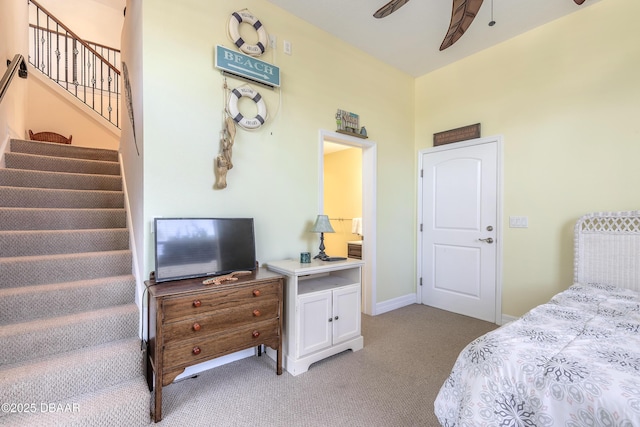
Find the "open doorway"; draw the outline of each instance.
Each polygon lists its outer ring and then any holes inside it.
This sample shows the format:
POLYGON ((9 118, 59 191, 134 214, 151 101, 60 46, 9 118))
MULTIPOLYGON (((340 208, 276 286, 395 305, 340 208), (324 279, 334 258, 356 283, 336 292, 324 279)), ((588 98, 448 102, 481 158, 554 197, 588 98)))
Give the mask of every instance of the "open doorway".
MULTIPOLYGON (((360 155, 360 160, 361 175, 359 180, 361 184, 360 193, 356 197, 361 198, 361 216, 356 218, 362 219, 358 234, 354 233, 353 215, 338 215, 335 219, 330 215, 334 229, 344 236, 352 236, 353 240, 362 240, 362 259, 365 263, 363 268, 362 289, 363 300, 362 307, 364 313, 370 315, 376 315, 376 270, 375 266, 376 252, 376 160, 376 143, 355 137, 324 130, 319 131, 319 213, 325 213, 325 147, 330 145, 338 148, 355 149, 360 155)), ((340 252, 335 255, 339 255, 344 252, 345 256, 347 249, 345 243, 338 241, 340 252)))
POLYGON ((323 211, 328 217, 335 232, 325 234, 324 241, 327 254, 340 257, 361 258, 364 236, 362 228, 362 151, 361 147, 356 147, 324 141, 324 167, 323 171, 324 191, 324 207, 323 211))

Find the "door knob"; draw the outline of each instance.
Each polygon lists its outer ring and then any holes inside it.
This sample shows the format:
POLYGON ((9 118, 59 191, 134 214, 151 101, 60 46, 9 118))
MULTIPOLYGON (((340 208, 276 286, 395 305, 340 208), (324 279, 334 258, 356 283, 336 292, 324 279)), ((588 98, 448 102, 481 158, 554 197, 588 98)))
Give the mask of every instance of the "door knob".
POLYGON ((479 241, 483 241, 490 244, 493 243, 493 239, 490 237, 483 239, 478 239, 479 241))

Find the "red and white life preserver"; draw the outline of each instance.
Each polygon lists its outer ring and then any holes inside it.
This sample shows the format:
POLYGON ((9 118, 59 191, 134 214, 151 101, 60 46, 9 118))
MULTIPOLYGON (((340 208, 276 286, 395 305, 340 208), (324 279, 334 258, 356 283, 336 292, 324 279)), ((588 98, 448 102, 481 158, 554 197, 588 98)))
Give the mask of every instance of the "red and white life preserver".
POLYGON ((230 18, 228 28, 229 34, 235 45, 244 53, 251 56, 259 56, 264 53, 268 44, 268 36, 266 30, 259 19, 246 10, 242 10, 233 13, 230 18), (257 44, 253 45, 246 43, 241 37, 239 29, 241 23, 243 22, 252 25, 257 32, 258 40, 257 44))
POLYGON ((242 127, 246 129, 256 129, 263 125, 267 118, 267 110, 266 105, 260 94, 249 86, 247 84, 239 87, 232 89, 229 97, 227 110, 232 119, 242 127), (252 118, 245 117, 239 112, 238 103, 241 97, 247 97, 254 101, 256 104, 258 111, 256 116, 252 118))

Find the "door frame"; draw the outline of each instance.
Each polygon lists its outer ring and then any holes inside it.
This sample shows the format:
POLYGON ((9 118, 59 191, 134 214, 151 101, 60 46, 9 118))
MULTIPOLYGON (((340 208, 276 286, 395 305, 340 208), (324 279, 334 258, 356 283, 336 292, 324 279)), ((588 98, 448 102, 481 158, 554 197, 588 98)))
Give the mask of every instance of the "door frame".
POLYGON ((362 285, 363 303, 362 310, 366 315, 377 315, 376 300, 376 198, 377 177, 376 173, 377 157, 377 146, 375 142, 323 129, 319 129, 319 136, 318 148, 318 171, 319 179, 318 204, 319 214, 324 213, 324 141, 362 149, 362 214, 364 219, 363 224, 363 234, 366 238, 366 249, 363 247, 363 276, 362 285))
POLYGON ((416 301, 424 305, 421 280, 423 276, 422 265, 422 244, 423 234, 421 230, 423 215, 423 180, 422 176, 423 166, 423 158, 425 154, 439 152, 464 148, 472 146, 490 143, 495 143, 497 156, 496 163, 497 180, 496 181, 496 247, 496 282, 495 305, 495 323, 499 325, 503 324, 502 317, 502 289, 503 267, 503 150, 503 139, 502 135, 492 136, 448 144, 419 150, 418 161, 418 173, 417 234, 417 276, 416 280, 417 286, 416 301))

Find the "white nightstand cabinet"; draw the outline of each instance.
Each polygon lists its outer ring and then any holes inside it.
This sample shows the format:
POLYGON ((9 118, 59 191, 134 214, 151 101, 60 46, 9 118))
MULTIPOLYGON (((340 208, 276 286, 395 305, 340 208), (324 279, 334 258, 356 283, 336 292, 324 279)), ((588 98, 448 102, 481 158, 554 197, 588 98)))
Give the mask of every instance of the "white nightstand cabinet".
MULTIPOLYGON (((283 338, 284 368, 294 376, 306 372, 311 364, 330 356, 349 349, 356 351, 363 348, 363 338, 361 334, 361 291, 362 261, 353 259, 342 261, 327 262, 314 260, 309 264, 302 264, 294 260, 279 261, 267 264, 267 268, 286 277, 283 338)), ((268 354, 272 355, 271 350, 267 349, 268 354)))

